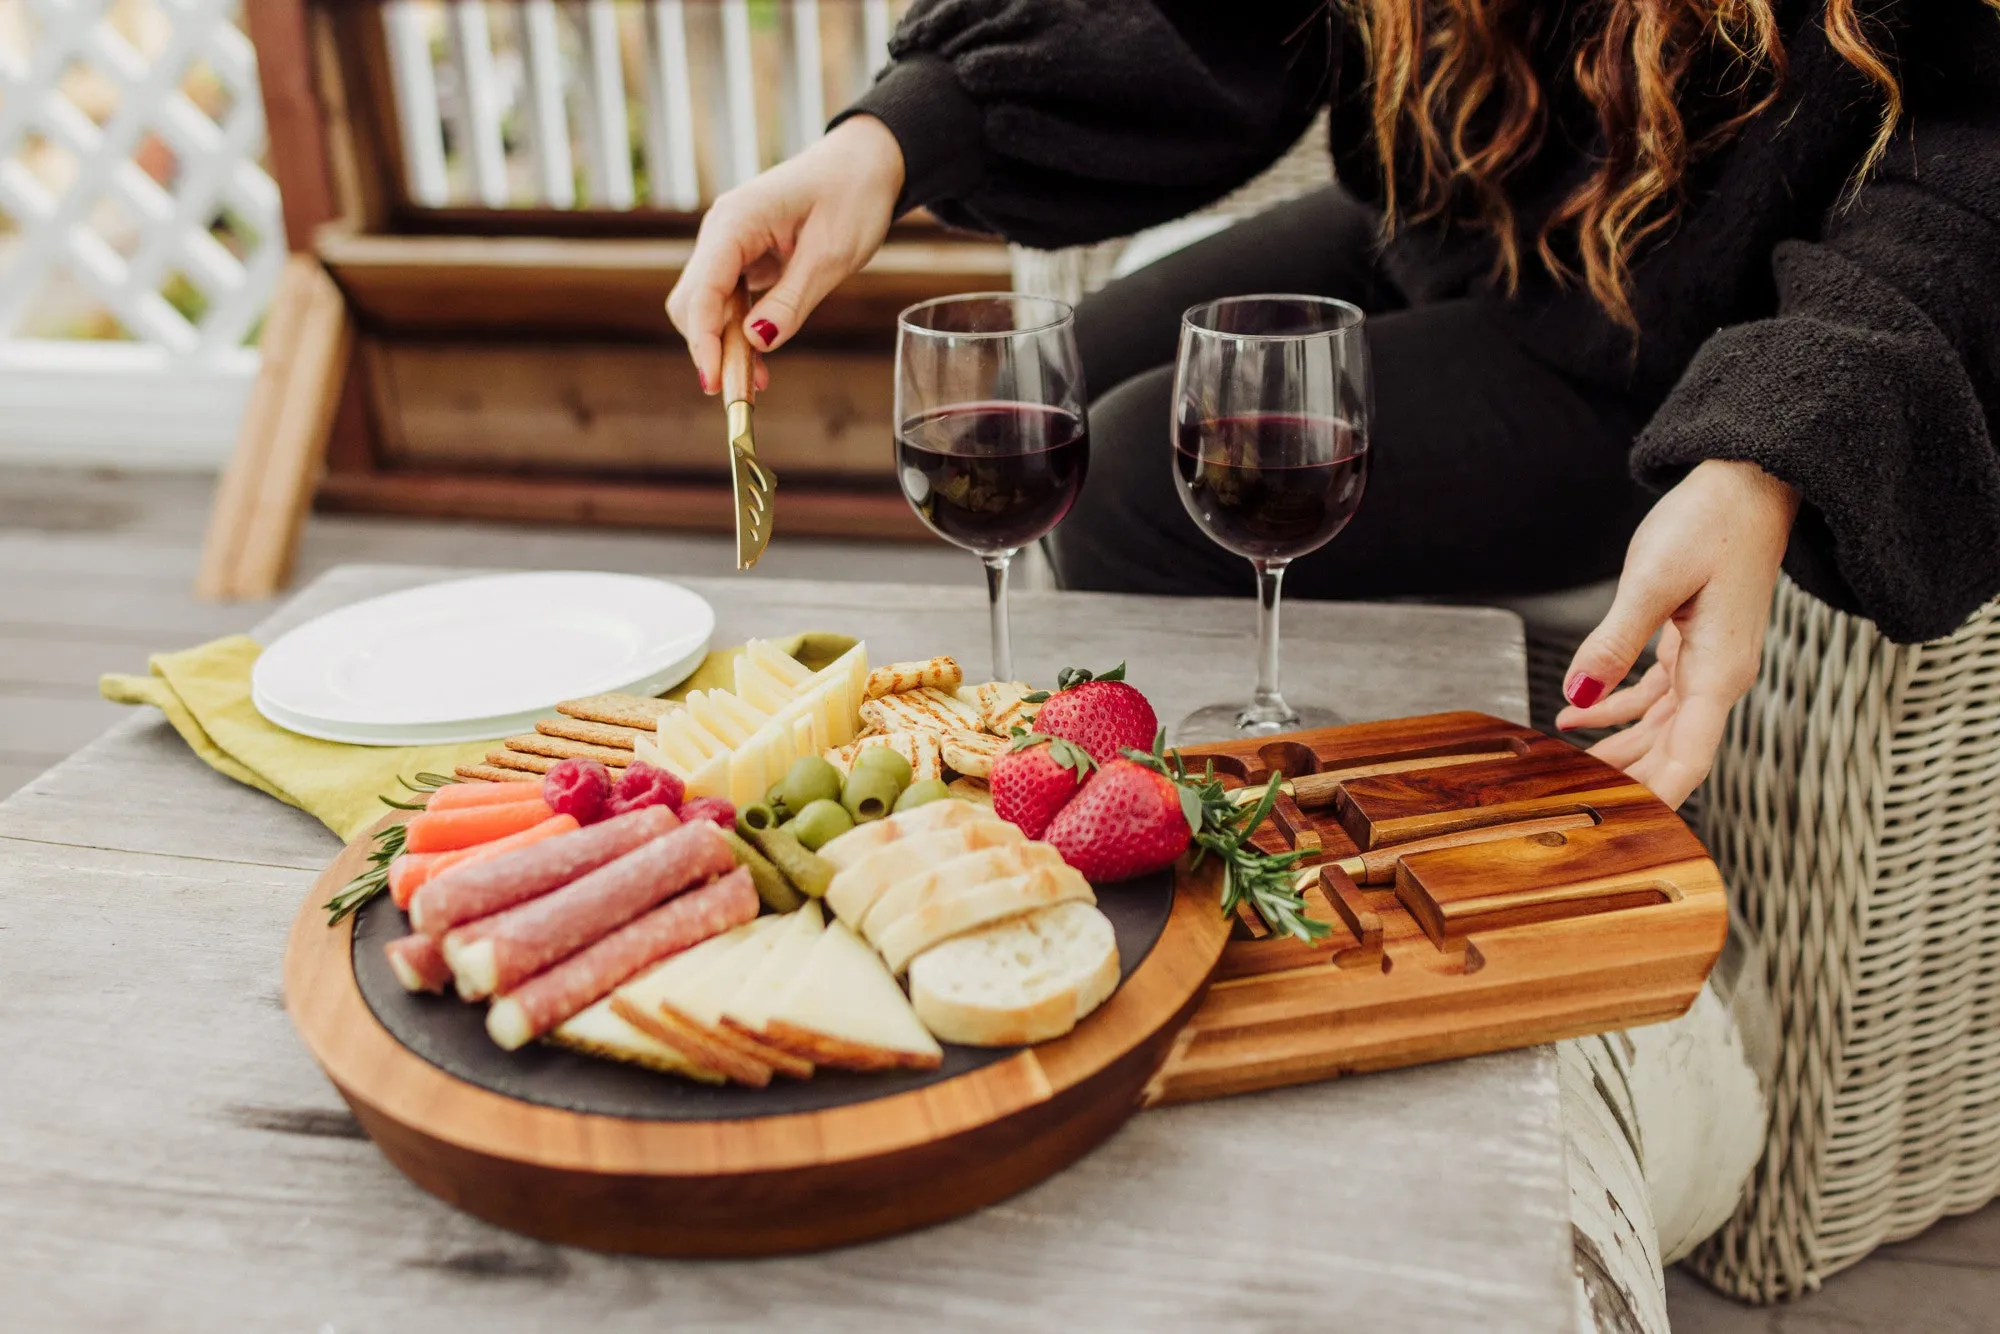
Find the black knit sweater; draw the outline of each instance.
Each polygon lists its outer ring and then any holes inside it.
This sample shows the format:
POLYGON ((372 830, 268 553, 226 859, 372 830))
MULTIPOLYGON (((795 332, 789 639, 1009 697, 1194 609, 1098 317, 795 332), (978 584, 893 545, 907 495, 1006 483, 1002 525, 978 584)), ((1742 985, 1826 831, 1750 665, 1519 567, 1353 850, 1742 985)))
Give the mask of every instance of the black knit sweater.
MULTIPOLYGON (((1703 458, 1747 459, 1796 487, 1805 499, 1786 565, 1804 587, 1906 642, 1947 634, 2000 588, 2000 12, 1983 0, 1878 0, 1868 9, 1904 83, 1907 111, 1887 160, 1849 200, 1843 193, 1871 138, 1881 102, 1831 47, 1820 24, 1820 0, 1779 0, 1791 71, 1779 99, 1725 148, 1696 164, 1678 222, 1634 264, 1631 296, 1642 329, 1636 345, 1582 290, 1551 281, 1532 260, 1505 311, 1527 345, 1576 379, 1627 396, 1651 417, 1630 458, 1640 479, 1664 488, 1703 458)), ((1290 146, 1321 106, 1331 106, 1331 146, 1340 180, 1367 201, 1380 196, 1360 45, 1335 4, 1265 0, 919 0, 891 43, 895 62, 852 110, 877 115, 899 140, 906 162, 905 208, 926 204, 948 221, 1047 248, 1130 233, 1196 209, 1252 177, 1290 146)), ((1568 20, 1559 16, 1533 56, 1551 97, 1552 123, 1541 153, 1509 182, 1511 199, 1528 235, 1589 168, 1597 137, 1593 114, 1567 79, 1568 20)), ((1385 267, 1412 302, 1491 294, 1492 239, 1442 224, 1409 228, 1387 242, 1385 267)), ((1714 109, 1687 106, 1693 125, 1714 109)))

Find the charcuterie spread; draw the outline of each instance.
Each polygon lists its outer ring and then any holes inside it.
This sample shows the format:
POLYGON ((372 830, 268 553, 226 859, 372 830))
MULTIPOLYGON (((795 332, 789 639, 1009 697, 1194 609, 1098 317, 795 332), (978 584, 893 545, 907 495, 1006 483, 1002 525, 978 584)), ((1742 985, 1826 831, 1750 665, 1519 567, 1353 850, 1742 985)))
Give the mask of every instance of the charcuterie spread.
POLYGON ((384 832, 375 867, 329 904, 337 919, 384 886, 409 927, 382 950, 402 987, 486 1004, 486 1034, 507 1052, 538 1041, 696 1081, 761 1088, 823 1068, 863 1072, 936 1070, 946 1043, 977 1047, 1029 1046, 1066 1034, 1108 999, 1121 980, 1119 943, 1093 888, 1166 868, 1206 831, 1235 830, 1241 880, 1285 896, 1289 863, 1243 845, 1250 813, 1176 774, 1159 754, 1154 711, 1122 672, 1066 671, 1054 693, 1019 682, 968 684, 950 656, 871 668, 861 644, 815 672, 766 641, 751 641, 733 661, 733 689, 690 690, 683 702, 607 696, 565 702, 550 725, 513 748, 534 766, 469 766, 451 779, 425 775, 407 822, 384 832))

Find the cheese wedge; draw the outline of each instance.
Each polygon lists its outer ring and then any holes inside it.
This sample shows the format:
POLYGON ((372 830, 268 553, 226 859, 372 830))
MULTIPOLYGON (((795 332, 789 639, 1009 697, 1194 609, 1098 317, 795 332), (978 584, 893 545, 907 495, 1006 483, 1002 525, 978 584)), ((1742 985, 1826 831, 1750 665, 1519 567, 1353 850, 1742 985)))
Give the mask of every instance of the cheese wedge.
POLYGON ((735 1082, 761 1087, 769 1083, 773 1068, 733 1044, 717 1040, 700 1025, 684 1021, 672 1000, 707 990, 729 957, 781 924, 783 918, 762 917, 702 942, 620 987, 608 998, 613 1013, 649 1036, 677 1050, 691 1063, 722 1073, 735 1082))
MULTIPOLYGON (((811 1076, 811 1064, 725 1027, 721 1022, 725 1007, 795 925, 790 914, 759 919, 773 924, 751 935, 704 971, 673 982, 651 998, 653 1007, 669 1030, 689 1035, 691 1041, 717 1043, 780 1074, 802 1079, 811 1076)), ((705 1048, 694 1058, 712 1064, 705 1048)))
POLYGON ((1019 828, 1008 821, 990 818, 892 841, 836 873, 828 887, 824 902, 842 919, 856 926, 864 921, 868 910, 893 884, 918 875, 937 864, 968 852, 1026 840, 1019 828))
POLYGON ((929 869, 896 882, 878 897, 862 921, 862 935, 879 948, 883 933, 891 923, 914 910, 934 894, 947 893, 984 882, 1022 875, 1034 870, 1066 865, 1055 848, 1045 843, 1023 841, 968 852, 932 865, 929 869))
POLYGON ((692 1062, 679 1049, 661 1041, 623 1019, 611 1009, 611 998, 606 996, 564 1022, 547 1036, 551 1043, 601 1058, 616 1060, 713 1084, 725 1083, 724 1074, 692 1062))
POLYGON ((934 893, 911 911, 889 923, 874 940, 893 974, 902 974, 917 955, 952 938, 978 928, 1057 904, 1069 902, 1095 903, 1095 895, 1083 874, 1058 861, 1058 865, 1039 867, 1024 874, 934 893))
POLYGON ((845 924, 837 921, 820 933, 797 979, 774 1004, 764 1026, 764 1039, 819 1065, 851 1070, 932 1069, 941 1064, 942 1050, 917 1017, 906 996, 880 960, 845 924))
POLYGON ((823 845, 818 853, 839 868, 850 866, 875 850, 899 839, 992 818, 990 813, 961 801, 935 801, 878 821, 862 824, 823 845))
POLYGON ((819 903, 809 899, 801 908, 783 916, 784 926, 772 931, 773 945, 742 979, 733 994, 722 1004, 720 1023, 752 1039, 759 1036, 772 1007, 801 970, 824 925, 819 903))

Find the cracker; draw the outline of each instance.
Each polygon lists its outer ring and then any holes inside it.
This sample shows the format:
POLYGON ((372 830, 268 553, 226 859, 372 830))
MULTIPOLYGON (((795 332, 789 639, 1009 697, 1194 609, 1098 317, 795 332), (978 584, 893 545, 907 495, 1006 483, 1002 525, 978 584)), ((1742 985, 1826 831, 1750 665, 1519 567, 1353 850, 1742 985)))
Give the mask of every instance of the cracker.
POLYGON ((559 762, 552 758, 505 749, 488 751, 485 765, 536 775, 545 774, 559 762))
POLYGON ((620 693, 605 693, 562 702, 555 705, 558 713, 584 721, 649 730, 654 729, 662 716, 679 710, 685 706, 677 701, 620 693))
POLYGON ((488 764, 459 765, 454 771, 456 777, 471 781, 501 782, 505 781, 534 782, 537 775, 527 771, 500 767, 488 764))
POLYGON ((989 777, 993 763, 1008 747, 1008 742, 996 736, 964 730, 943 734, 939 739, 941 757, 945 766, 962 776, 983 779, 989 777))
POLYGON ((575 758, 596 760, 609 766, 622 768, 632 763, 634 754, 630 751, 558 737, 548 736, 538 732, 506 738, 505 744, 509 750, 559 760, 575 758))
POLYGON ((634 749, 636 738, 641 735, 656 736, 655 729, 613 725, 561 716, 536 722, 536 731, 544 735, 629 751, 634 749))

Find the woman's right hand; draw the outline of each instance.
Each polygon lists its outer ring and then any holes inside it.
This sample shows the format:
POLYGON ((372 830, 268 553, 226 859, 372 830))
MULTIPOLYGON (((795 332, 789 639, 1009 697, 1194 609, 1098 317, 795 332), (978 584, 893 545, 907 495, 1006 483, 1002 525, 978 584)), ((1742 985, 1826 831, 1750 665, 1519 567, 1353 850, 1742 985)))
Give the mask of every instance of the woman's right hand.
POLYGON ((878 119, 859 114, 841 123, 814 145, 716 199, 704 216, 691 257, 666 302, 667 313, 687 343, 706 393, 720 390, 721 330, 730 297, 742 280, 757 297, 743 323, 752 348, 766 352, 788 341, 827 293, 870 260, 886 235, 903 182, 904 165, 898 141, 878 119))

